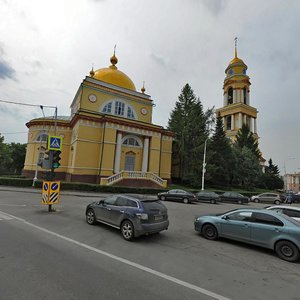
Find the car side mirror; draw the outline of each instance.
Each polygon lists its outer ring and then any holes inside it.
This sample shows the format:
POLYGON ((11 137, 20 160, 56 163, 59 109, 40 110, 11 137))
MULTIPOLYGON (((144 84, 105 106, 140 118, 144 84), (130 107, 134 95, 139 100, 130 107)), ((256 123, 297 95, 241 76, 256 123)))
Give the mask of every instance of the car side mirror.
POLYGON ((98 203, 98 204, 103 205, 104 204, 104 200, 100 200, 98 203))
POLYGON ((229 220, 230 219, 228 215, 226 215, 222 217, 222 219, 227 220, 229 220))

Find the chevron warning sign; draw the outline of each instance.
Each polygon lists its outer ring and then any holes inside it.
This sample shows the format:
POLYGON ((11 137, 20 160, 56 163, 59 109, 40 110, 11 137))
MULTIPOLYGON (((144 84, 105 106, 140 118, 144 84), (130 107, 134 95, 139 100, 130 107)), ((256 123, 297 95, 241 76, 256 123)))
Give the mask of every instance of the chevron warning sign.
POLYGON ((43 182, 42 195, 42 204, 46 205, 59 204, 60 196, 60 181, 45 181, 43 182))

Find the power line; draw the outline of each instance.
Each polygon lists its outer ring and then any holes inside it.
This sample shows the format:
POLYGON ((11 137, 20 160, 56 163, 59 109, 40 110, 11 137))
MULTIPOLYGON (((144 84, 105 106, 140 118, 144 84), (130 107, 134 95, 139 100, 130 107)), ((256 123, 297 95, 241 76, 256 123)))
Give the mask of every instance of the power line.
POLYGON ((41 105, 33 104, 24 103, 16 102, 12 101, 0 100, 0 102, 11 104, 21 105, 25 106, 40 107, 42 109, 44 108, 42 107, 51 108, 56 108, 56 106, 41 105))
POLYGON ((1 134, 20 134, 29 133, 27 132, 3 132, 5 133, 1 132, 0 133, 1 134))

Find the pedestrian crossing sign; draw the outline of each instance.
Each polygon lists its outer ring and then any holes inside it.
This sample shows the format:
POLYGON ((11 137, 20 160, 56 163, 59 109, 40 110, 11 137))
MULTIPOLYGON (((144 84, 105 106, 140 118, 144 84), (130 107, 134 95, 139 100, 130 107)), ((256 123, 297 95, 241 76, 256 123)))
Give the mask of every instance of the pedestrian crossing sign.
POLYGON ((61 152, 62 148, 62 137, 60 136, 49 136, 48 139, 48 150, 60 150, 61 152))

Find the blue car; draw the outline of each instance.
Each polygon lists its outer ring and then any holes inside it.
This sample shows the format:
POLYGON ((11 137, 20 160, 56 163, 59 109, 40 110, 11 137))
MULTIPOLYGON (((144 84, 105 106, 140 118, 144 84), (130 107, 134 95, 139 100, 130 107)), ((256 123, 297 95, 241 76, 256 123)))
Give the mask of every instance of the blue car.
POLYGON ((300 256, 300 223, 285 215, 276 213, 277 212, 265 209, 237 209, 222 214, 216 215, 199 216, 194 221, 195 230, 201 233, 206 239, 215 240, 222 237, 247 243, 263 247, 274 250, 279 257, 287 261, 292 262, 299 260, 300 256))

